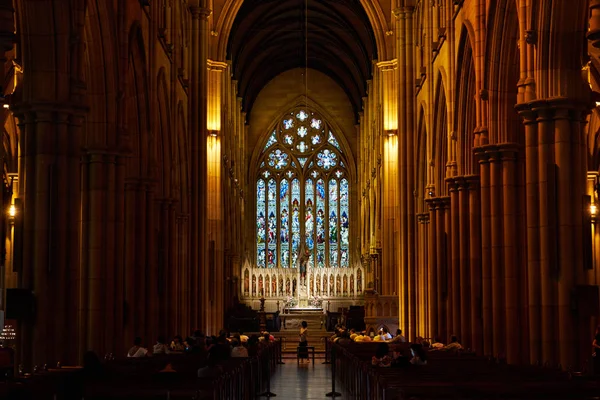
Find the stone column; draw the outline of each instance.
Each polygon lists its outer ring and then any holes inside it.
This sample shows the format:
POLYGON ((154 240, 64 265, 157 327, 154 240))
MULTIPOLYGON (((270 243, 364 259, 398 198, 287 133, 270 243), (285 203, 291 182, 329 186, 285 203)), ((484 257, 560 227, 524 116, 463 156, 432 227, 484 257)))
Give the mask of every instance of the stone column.
POLYGON ((468 189, 469 217, 469 256, 470 288, 469 293, 470 311, 471 323, 470 321, 471 343, 471 348, 479 354, 483 354, 483 331, 482 308, 482 290, 481 251, 481 206, 479 184, 479 176, 475 175, 465 177, 468 189))
POLYGON ((520 318, 521 312, 521 283, 519 279, 519 272, 521 264, 521 257, 519 257, 519 245, 520 231, 518 227, 518 158, 518 145, 511 143, 498 144, 498 150, 502 161, 503 201, 503 223, 504 233, 503 237, 504 257, 504 288, 506 329, 505 329, 507 362, 513 364, 520 363, 522 358, 521 351, 521 330, 522 322, 520 318))
POLYGON ((490 195, 490 167, 489 156, 483 147, 475 149, 475 155, 478 157, 480 169, 480 185, 481 207, 481 260, 482 308, 481 312, 483 319, 483 346, 482 350, 484 355, 493 355, 494 351, 493 346, 493 336, 494 330, 492 318, 493 313, 492 308, 492 279, 491 242, 491 218, 490 195))
MULTIPOLYGON (((80 210, 81 200, 80 151, 82 117, 85 111, 67 104, 53 104, 23 103, 12 107, 21 125, 19 173, 26 178, 19 180, 19 193, 23 201, 22 213, 23 225, 22 262, 20 266, 19 286, 34 292, 36 313, 30 318, 19 322, 20 342, 20 361, 28 367, 58 360, 65 362, 78 362, 80 346, 86 339, 80 336, 80 331, 78 315, 81 299, 80 259, 79 232, 80 214, 73 210, 80 210)), ((90 295, 96 301, 93 305, 98 305, 99 293, 93 291, 90 295)))
POLYGON ((192 17, 192 67, 190 75, 190 109, 195 111, 190 113, 191 155, 192 164, 191 169, 191 221, 190 243, 191 255, 191 317, 192 325, 197 328, 201 328, 205 319, 204 313, 205 309, 202 305, 202 298, 203 286, 206 282, 205 272, 207 265, 207 242, 206 235, 207 223, 206 219, 207 171, 207 147, 206 143, 207 133, 207 69, 209 29, 208 19, 212 11, 206 7, 206 0, 199 0, 199 6, 190 6, 192 17))
POLYGON ((450 199, 449 195, 448 196, 440 197, 441 205, 443 209, 444 222, 443 231, 443 244, 440 250, 443 255, 442 271, 443 275, 443 283, 441 287, 442 291, 441 293, 444 300, 443 304, 445 316, 445 331, 443 335, 444 340, 448 340, 450 335, 454 334, 453 330, 454 314, 461 311, 454 309, 454 294, 449 291, 452 284, 453 275, 450 260, 452 240, 451 233, 451 221, 452 217, 450 199))
POLYGON ((526 189, 527 243, 528 313, 529 335, 529 362, 533 364, 542 361, 541 342, 541 295, 540 246, 539 201, 538 160, 538 143, 536 114, 530 111, 518 109, 520 114, 524 121, 525 129, 525 154, 526 164, 525 173, 526 189))
POLYGON ((435 199, 431 198, 426 200, 429 210, 429 218, 430 226, 428 230, 427 253, 427 269, 428 273, 427 278, 428 310, 428 336, 434 338, 440 334, 440 329, 438 311, 438 283, 439 277, 437 269, 437 213, 436 209, 437 207, 435 199))
POLYGON ((540 280, 542 288, 541 293, 541 322, 542 362, 556 365, 558 361, 557 353, 556 318, 557 296, 556 233, 556 210, 555 165, 553 161, 553 130, 552 111, 540 102, 535 105, 541 107, 533 111, 537 111, 537 143, 538 163, 537 167, 538 173, 536 179, 538 183, 539 192, 538 196, 539 202, 535 205, 539 214, 540 232, 540 280))
POLYGON ((453 178, 447 178, 446 182, 448 186, 450 195, 450 220, 451 226, 448 228, 450 232, 449 239, 450 243, 449 272, 448 288, 449 304, 448 303, 449 312, 453 314, 450 322, 449 320, 449 329, 451 333, 457 335, 462 341, 462 336, 460 323, 461 317, 460 269, 461 265, 460 254, 461 233, 459 224, 460 210, 458 191, 458 182, 453 178))
POLYGON ((459 249, 459 278, 454 281, 459 283, 457 288, 455 285, 455 290, 458 294, 461 301, 454 306, 458 309, 458 304, 460 304, 460 325, 459 338, 464 345, 472 349, 471 320, 470 296, 472 292, 470 268, 470 244, 472 237, 469 230, 470 226, 469 189, 470 184, 465 177, 456 177, 456 183, 458 188, 459 218, 459 238, 460 242, 459 249))
MULTIPOLYGON (((528 217, 528 238, 532 237, 533 250, 537 250, 535 236, 539 234, 539 269, 536 255, 530 253, 528 257, 529 277, 538 278, 541 283, 541 320, 532 319, 530 326, 532 331, 539 331, 541 340, 541 361, 555 365, 559 363, 565 368, 578 365, 580 357, 585 357, 585 344, 581 344, 581 355, 572 347, 580 341, 577 330, 583 328, 572 307, 572 292, 577 284, 583 280, 582 235, 583 196, 585 192, 585 169, 581 160, 586 155, 583 146, 582 124, 589 106, 576 100, 564 98, 554 98, 549 100, 540 100, 519 104, 517 108, 525 121, 527 140, 527 161, 527 209, 537 213, 538 219, 528 217)), ((530 355, 530 359, 536 356, 537 348, 530 355)), ((530 303, 530 315, 536 305, 530 303)))
POLYGON ((418 228, 418 243, 417 262, 418 276, 416 289, 417 293, 416 303, 418 312, 417 319, 417 335, 425 337, 431 337, 428 316, 430 311, 429 296, 429 278, 430 280, 428 253, 428 242, 430 215, 429 212, 417 214, 418 228))
POLYGON ((448 272, 448 263, 447 254, 448 254, 446 229, 447 221, 447 216, 449 216, 449 197, 438 197, 435 202, 435 220, 436 224, 435 229, 436 237, 434 242, 436 246, 436 254, 435 258, 436 262, 435 269, 437 276, 437 319, 438 334, 441 340, 445 340, 448 335, 448 328, 449 330, 447 305, 448 299, 448 272))
POLYGON ((493 332, 493 355, 505 356, 506 347, 505 306, 504 269, 505 269, 503 248, 504 246, 502 201, 503 197, 502 164, 501 156, 495 145, 485 145, 484 148, 489 155, 490 169, 490 194, 491 266, 492 310, 493 332))

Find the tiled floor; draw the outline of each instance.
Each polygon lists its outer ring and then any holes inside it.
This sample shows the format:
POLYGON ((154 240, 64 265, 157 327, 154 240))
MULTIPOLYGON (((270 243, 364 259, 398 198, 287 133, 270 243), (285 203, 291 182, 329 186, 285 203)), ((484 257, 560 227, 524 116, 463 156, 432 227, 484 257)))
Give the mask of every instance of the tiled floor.
MULTIPOLYGON (((285 360, 285 364, 278 366, 271 382, 271 392, 275 393, 277 397, 287 400, 298 400, 329 399, 325 395, 332 391, 331 378, 331 365, 325 365, 321 364, 323 360, 315 360, 314 368, 312 363, 297 365, 296 360, 285 360)), ((350 400, 338 381, 336 384, 336 391, 342 394, 334 399, 350 400)))

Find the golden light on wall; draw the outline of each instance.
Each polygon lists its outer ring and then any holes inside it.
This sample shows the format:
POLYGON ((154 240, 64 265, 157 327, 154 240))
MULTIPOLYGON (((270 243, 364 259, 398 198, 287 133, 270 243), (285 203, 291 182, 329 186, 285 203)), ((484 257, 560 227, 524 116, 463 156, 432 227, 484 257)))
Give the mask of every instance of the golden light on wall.
POLYGON ((397 106, 398 102, 397 87, 396 83, 397 79, 397 60, 392 60, 390 61, 380 62, 376 64, 381 70, 383 90, 383 123, 385 131, 394 131, 398 129, 398 110, 397 106))
POLYGON ((207 100, 207 129, 211 132, 217 132, 221 130, 221 105, 222 81, 223 71, 225 71, 227 67, 227 63, 207 60, 208 73, 208 77, 207 81, 208 85, 207 100))

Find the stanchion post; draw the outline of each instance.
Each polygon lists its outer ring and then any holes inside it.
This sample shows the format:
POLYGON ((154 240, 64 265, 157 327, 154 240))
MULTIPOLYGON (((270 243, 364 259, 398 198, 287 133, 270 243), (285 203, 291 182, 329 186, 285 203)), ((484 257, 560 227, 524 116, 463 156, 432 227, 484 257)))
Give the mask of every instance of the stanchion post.
POLYGON ((278 364, 286 364, 283 361, 282 354, 283 350, 282 345, 282 338, 280 338, 279 341, 279 357, 278 364))
POLYGON ((328 355, 330 350, 329 347, 329 342, 328 337, 321 337, 324 339, 325 343, 325 361, 321 364, 330 364, 329 360, 328 359, 328 355))
POLYGON ((259 395, 259 397, 265 397, 269 398, 272 397, 276 397, 276 394, 272 393, 270 389, 271 389, 270 385, 271 375, 271 363, 269 351, 271 351, 271 349, 267 348, 267 391, 259 395))
POLYGON ((331 364, 332 380, 331 378, 332 386, 332 391, 326 394, 326 397, 330 397, 334 398, 337 397, 341 397, 341 393, 337 392, 336 391, 335 385, 336 377, 335 373, 336 365, 336 354, 335 347, 331 347, 331 364))

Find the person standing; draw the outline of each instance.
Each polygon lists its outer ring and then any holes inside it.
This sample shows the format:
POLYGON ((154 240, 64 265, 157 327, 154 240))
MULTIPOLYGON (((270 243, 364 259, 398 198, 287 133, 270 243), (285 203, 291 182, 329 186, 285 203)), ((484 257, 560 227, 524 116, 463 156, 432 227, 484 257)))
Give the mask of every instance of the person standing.
POLYGON ((298 358, 302 360, 306 359, 308 363, 308 347, 307 349, 308 344, 307 340, 308 332, 308 325, 306 321, 302 321, 300 331, 299 337, 299 341, 298 358))

